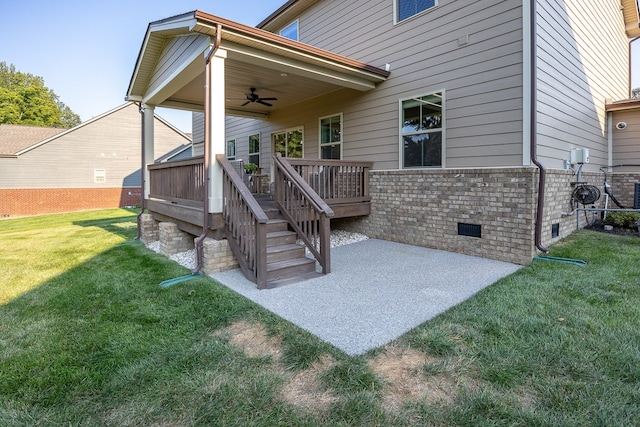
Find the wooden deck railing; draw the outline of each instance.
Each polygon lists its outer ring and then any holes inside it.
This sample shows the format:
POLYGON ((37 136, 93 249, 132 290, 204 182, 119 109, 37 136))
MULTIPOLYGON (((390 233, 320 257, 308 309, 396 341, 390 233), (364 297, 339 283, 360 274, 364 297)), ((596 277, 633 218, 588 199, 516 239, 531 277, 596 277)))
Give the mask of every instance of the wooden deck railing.
POLYGON ((332 210, 301 176, 293 167, 289 159, 275 155, 274 162, 275 202, 280 211, 321 266, 323 273, 327 274, 331 271, 330 248, 330 219, 334 214, 332 210))
POLYGON ((150 174, 150 197, 186 205, 200 205, 204 202, 203 198, 204 174, 204 158, 201 156, 185 160, 175 161, 151 165, 147 166, 150 174))
POLYGON ((216 159, 223 169, 223 215, 227 232, 227 240, 236 257, 238 262, 246 277, 256 282, 260 290, 267 286, 267 265, 266 238, 268 217, 252 195, 232 164, 228 161, 224 155, 217 155, 216 159))
POLYGON ((287 158, 287 160, 298 173, 327 204, 354 203, 367 202, 371 200, 369 193, 369 171, 372 166, 372 162, 357 162, 351 161, 296 159, 287 158))

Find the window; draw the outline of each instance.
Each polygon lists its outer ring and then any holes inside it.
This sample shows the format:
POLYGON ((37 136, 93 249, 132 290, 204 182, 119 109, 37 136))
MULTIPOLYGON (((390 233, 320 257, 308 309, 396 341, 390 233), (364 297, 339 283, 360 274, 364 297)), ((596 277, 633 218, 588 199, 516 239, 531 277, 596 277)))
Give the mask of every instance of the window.
POLYGON ((261 135, 258 134, 249 136, 249 162, 260 166, 260 136, 261 135))
POLYGON ((298 158, 303 158, 303 131, 301 128, 272 134, 274 148, 273 153, 280 153, 283 157, 298 158))
POLYGON ((402 21, 426 10, 435 7, 437 4, 437 0, 395 0, 396 8, 396 12, 397 22, 402 21))
POLYGON ((340 160, 342 157, 342 114, 321 118, 320 121, 320 147, 321 159, 335 159, 340 160))
POLYGON ((404 168, 419 167, 441 167, 443 147, 442 134, 442 104, 443 99, 442 92, 401 101, 401 131, 404 168))
POLYGON ((105 183, 106 181, 106 171, 103 169, 94 169, 94 183, 105 183))
POLYGON ((226 151, 227 159, 231 160, 235 160, 236 158, 236 140, 234 139, 229 139, 231 140, 227 140, 226 149, 226 151))
POLYGON ((297 41, 299 40, 299 31, 298 22, 297 20, 290 24, 286 27, 281 30, 279 34, 284 37, 297 41))

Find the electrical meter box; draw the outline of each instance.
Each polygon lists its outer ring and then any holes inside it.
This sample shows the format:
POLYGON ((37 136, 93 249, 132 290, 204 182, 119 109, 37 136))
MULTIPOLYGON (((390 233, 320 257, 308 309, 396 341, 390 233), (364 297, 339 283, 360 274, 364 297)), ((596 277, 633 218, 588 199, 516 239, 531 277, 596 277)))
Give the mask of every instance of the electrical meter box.
POLYGON ((570 164, 580 164, 589 163, 589 149, 585 148, 572 148, 570 155, 570 164))

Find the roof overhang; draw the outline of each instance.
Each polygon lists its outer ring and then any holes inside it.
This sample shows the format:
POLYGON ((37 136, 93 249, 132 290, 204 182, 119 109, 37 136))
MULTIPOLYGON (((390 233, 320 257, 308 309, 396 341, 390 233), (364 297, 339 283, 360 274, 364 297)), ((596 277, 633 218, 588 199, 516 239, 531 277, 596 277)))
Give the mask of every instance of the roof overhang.
POLYGON ((632 110, 640 110, 640 99, 626 99, 628 100, 610 101, 606 102, 605 107, 607 112, 625 111, 632 110))
POLYGON ((628 38, 632 38, 640 36, 640 9, 638 4, 638 0, 621 0, 621 4, 626 30, 628 38))
POLYGON ((247 26, 199 11, 195 11, 149 24, 134 70, 127 94, 126 99, 151 105, 199 111, 204 107, 204 68, 205 54, 218 36, 217 31, 221 28, 219 48, 227 52, 225 67, 225 91, 227 102, 226 109, 228 114, 258 116, 264 116, 275 109, 293 105, 302 101, 344 88, 362 91, 372 90, 389 76, 389 72, 361 62, 282 37, 267 31, 247 26), (252 103, 242 107, 250 87, 256 88, 259 95, 278 98, 273 107, 252 103))

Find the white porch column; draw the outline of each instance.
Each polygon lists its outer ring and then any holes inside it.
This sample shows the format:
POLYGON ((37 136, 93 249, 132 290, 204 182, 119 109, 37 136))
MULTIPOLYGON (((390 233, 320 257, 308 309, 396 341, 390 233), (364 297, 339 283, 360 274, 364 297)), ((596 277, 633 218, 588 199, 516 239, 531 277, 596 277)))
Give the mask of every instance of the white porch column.
POLYGON ((155 107, 149 105, 143 104, 144 124, 143 135, 144 133, 144 141, 141 142, 144 144, 144 155, 143 164, 145 165, 142 171, 144 178, 144 184, 143 194, 146 200, 149 198, 150 190, 150 180, 149 173, 147 166, 154 163, 154 113, 155 107))
POLYGON ((225 154, 225 61, 227 54, 226 50, 218 49, 210 59, 209 74, 209 85, 206 89, 209 95, 209 105, 205 106, 205 111, 209 112, 205 116, 205 135, 205 144, 209 144, 210 183, 209 196, 209 211, 212 213, 221 213, 223 196, 222 169, 215 159, 217 154, 225 154), (207 130, 209 130, 209 139, 207 142, 207 130))

